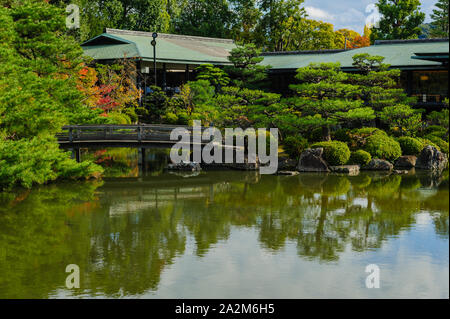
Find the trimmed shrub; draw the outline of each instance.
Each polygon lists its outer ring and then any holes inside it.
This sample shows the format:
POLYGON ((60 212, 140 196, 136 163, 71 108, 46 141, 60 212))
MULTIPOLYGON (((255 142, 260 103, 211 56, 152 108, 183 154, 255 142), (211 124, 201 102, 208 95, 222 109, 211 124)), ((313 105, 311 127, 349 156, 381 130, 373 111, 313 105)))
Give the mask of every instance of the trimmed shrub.
POLYGON ((331 165, 342 165, 347 163, 350 157, 350 151, 346 143, 338 141, 329 141, 325 142, 321 142, 311 145, 311 148, 324 148, 324 159, 331 165))
POLYGON ((172 112, 167 112, 163 117, 163 119, 164 123, 171 124, 177 124, 178 122, 178 116, 172 112))
POLYGON ((375 134, 367 137, 367 141, 364 150, 370 153, 372 157, 376 158, 385 159, 389 161, 393 161, 402 155, 402 151, 399 143, 394 139, 384 134, 375 134))
POLYGON ((356 151, 351 153, 350 159, 349 162, 351 164, 365 165, 369 163, 372 159, 371 154, 363 150, 358 150, 356 151))
POLYGON ((432 135, 441 138, 441 139, 448 138, 447 131, 444 127, 436 125, 431 125, 425 129, 425 134, 428 136, 432 135))
POLYGON ((299 157, 302 151, 307 147, 308 143, 307 139, 304 138, 300 136, 287 136, 283 141, 283 148, 284 150, 290 157, 295 159, 299 157))
POLYGON ((365 127, 367 128, 355 129, 348 133, 349 135, 349 141, 348 143, 351 150, 354 151, 364 148, 367 142, 367 138, 370 136, 377 135, 382 135, 387 136, 387 133, 377 128, 371 127, 365 127))
POLYGON ((417 138, 423 143, 423 147, 430 146, 434 147, 438 150, 441 151, 440 147, 436 144, 430 140, 426 138, 417 138))
POLYGON ((439 147, 441 152, 448 154, 449 154, 449 143, 438 137, 438 136, 429 135, 425 137, 427 138, 427 139, 439 147))
POLYGON ((367 136, 375 134, 380 134, 387 135, 387 133, 380 129, 373 127, 364 127, 366 128, 355 129, 351 132, 354 134, 362 136, 367 136))
POLYGON ((423 148, 424 148, 424 144, 419 140, 415 138, 409 137, 399 137, 397 141, 399 142, 402 152, 403 155, 419 155, 423 148))

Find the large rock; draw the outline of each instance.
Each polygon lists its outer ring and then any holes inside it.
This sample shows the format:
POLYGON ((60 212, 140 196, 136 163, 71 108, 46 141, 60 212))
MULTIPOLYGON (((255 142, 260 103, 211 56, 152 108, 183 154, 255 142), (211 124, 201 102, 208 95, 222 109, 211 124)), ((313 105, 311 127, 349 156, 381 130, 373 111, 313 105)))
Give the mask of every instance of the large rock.
POLYGON ((397 169, 410 169, 415 167, 416 166, 417 158, 416 156, 410 155, 405 155, 407 156, 402 156, 396 160, 394 167, 397 169))
POLYGON ((439 151, 434 147, 427 145, 421 152, 417 160, 415 168, 421 169, 437 171, 441 171, 447 167, 448 161, 447 156, 443 153, 439 151))
POLYGON ((318 148, 314 149, 305 149, 300 156, 299 162, 297 168, 298 171, 303 172, 330 172, 327 164, 322 157, 323 152, 323 148, 318 148))
POLYGON ((339 166, 330 166, 331 171, 337 173, 347 174, 353 176, 355 176, 359 174, 360 170, 360 166, 358 165, 341 165, 339 166))
POLYGON ((192 171, 190 172, 196 171, 200 171, 201 169, 201 167, 199 163, 195 162, 186 162, 182 161, 181 163, 177 163, 169 164, 167 168, 168 170, 187 171, 192 171))
POLYGON ((389 171, 393 169, 393 164, 385 160, 379 159, 372 159, 368 164, 362 167, 362 169, 367 170, 387 171, 389 171))

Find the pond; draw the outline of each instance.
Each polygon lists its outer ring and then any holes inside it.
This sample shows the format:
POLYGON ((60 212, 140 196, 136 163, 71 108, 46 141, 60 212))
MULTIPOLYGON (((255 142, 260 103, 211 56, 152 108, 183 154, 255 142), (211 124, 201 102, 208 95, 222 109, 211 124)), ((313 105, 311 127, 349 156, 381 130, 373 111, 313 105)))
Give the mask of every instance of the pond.
POLYGON ((193 174, 175 174, 162 171, 167 160, 167 151, 147 152, 145 169, 139 169, 136 150, 91 150, 83 155, 105 165, 108 177, 102 181, 57 183, 32 189, 0 194, 0 298, 299 298, 449 298, 449 195, 448 170, 438 177, 420 171, 403 176, 364 172, 357 176, 302 174, 295 176, 260 175, 255 172, 231 171, 205 171, 193 174), (66 267, 70 264, 78 265, 80 272, 80 288, 67 289, 66 284, 66 267), (379 270, 379 288, 366 288, 367 265, 376 265, 379 270))

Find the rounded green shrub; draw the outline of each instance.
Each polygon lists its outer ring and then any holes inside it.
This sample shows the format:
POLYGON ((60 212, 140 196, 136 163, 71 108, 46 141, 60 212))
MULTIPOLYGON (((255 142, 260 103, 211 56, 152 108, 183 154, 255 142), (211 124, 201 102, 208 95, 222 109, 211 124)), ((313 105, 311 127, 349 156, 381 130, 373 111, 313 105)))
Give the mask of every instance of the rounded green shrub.
POLYGON ((172 112, 167 112, 163 117, 164 123, 171 124, 177 124, 178 120, 178 116, 172 112))
POLYGON ((328 141, 324 142, 314 143, 310 148, 324 148, 324 159, 331 165, 342 165, 347 163, 350 157, 350 151, 346 143, 338 141, 328 141))
POLYGON ((438 146, 439 149, 440 147, 440 151, 444 153, 449 154, 449 143, 438 137, 438 136, 429 135, 425 137, 433 143, 438 146))
POLYGON ((365 135, 369 135, 378 134, 387 135, 387 133, 380 129, 373 127, 363 127, 365 128, 355 129, 352 132, 352 133, 358 135, 364 136, 365 135))
POLYGON ((428 136, 432 135, 435 136, 442 138, 442 139, 446 137, 447 135, 447 131, 444 127, 436 125, 431 125, 425 129, 425 134, 428 136))
POLYGON ((358 150, 356 151, 351 153, 349 163, 353 164, 364 165, 368 164, 372 159, 371 154, 363 150, 358 150))
POLYGON ((394 139, 384 134, 375 134, 368 137, 365 145, 364 150, 370 153, 372 157, 381 159, 385 159, 389 161, 394 161, 402 155, 402 151, 399 143, 394 139))
POLYGON ((348 144, 351 150, 354 151, 364 148, 367 142, 367 138, 370 136, 377 135, 383 135, 387 136, 387 133, 377 128, 371 127, 365 127, 367 128, 354 129, 350 132, 349 133, 350 140, 349 140, 348 144))
POLYGON ((419 140, 423 143, 423 147, 430 146, 434 147, 438 150, 441 151, 440 147, 429 139, 425 138, 419 138, 419 140))
POLYGON ((397 141, 399 142, 402 152, 403 155, 419 155, 423 148, 424 148, 424 144, 420 140, 410 137, 399 137, 397 141))

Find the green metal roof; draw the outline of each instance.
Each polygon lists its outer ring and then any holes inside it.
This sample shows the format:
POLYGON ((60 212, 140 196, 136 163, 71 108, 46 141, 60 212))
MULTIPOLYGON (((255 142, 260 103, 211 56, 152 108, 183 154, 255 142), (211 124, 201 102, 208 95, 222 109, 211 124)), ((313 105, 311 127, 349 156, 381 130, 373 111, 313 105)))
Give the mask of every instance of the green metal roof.
MULTIPOLYGON (((232 40, 167 34, 158 34, 156 49, 156 62, 167 63, 198 64, 206 63, 219 64, 229 64, 228 58, 229 52, 236 46, 232 40)), ((153 61, 152 33, 111 29, 106 29, 106 32, 82 44, 85 54, 97 60, 107 60, 123 58, 125 54, 129 58, 135 57, 144 60, 153 61)))
MULTIPOLYGON (((339 62, 344 70, 354 70, 352 56, 361 53, 368 53, 372 55, 379 55, 385 57, 385 62, 395 68, 408 69, 414 69, 442 67, 443 61, 448 63, 449 45, 449 39, 428 39, 424 40, 407 40, 377 41, 375 45, 358 49, 346 50, 334 50, 263 53, 264 59, 261 64, 266 65, 271 65, 273 71, 293 70, 307 66, 311 63, 339 62)), ((219 65, 230 64, 227 58, 231 50, 236 47, 232 40, 224 39, 166 34, 158 34, 156 50, 156 60, 160 63, 187 64, 198 64, 209 63, 219 65)), ((106 29, 104 33, 82 44, 85 54, 97 60, 114 60, 126 57, 131 58, 138 58, 144 61, 153 61, 152 33, 112 29, 106 29)))
POLYGON ((442 63, 434 61, 415 59, 411 58, 417 54, 427 55, 442 54, 448 54, 449 50, 449 43, 448 39, 429 41, 425 40, 383 41, 372 46, 361 48, 336 52, 318 51, 315 54, 310 51, 280 54, 281 53, 265 53, 262 64, 267 65, 271 65, 273 70, 284 70, 289 69, 294 70, 312 63, 340 62, 342 69, 354 69, 352 65, 353 61, 352 57, 357 54, 364 53, 368 53, 371 55, 379 55, 385 57, 385 62, 395 68, 412 69, 428 67, 441 67, 442 63))

